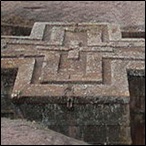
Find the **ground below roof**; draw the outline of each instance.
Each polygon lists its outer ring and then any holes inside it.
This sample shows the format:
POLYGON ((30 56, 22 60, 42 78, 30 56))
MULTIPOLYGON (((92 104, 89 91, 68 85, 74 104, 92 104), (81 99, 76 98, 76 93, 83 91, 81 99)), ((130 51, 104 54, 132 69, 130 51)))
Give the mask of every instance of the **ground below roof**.
POLYGON ((87 145, 87 143, 71 138, 48 129, 41 125, 37 124, 37 123, 24 120, 18 119, 13 120, 5 118, 1 118, 1 145, 87 145))

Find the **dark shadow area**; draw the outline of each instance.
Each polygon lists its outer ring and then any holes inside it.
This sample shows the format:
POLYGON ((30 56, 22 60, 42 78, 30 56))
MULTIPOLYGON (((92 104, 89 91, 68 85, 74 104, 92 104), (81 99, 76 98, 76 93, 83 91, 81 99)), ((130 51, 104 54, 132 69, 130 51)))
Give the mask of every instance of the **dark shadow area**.
POLYGON ((122 33, 122 38, 145 38, 145 32, 130 32, 126 31, 128 32, 124 31, 122 33))
POLYGON ((24 26, 10 25, 1 25, 1 35, 5 35, 16 36, 29 36, 31 32, 31 29, 33 28, 26 26, 22 27, 24 26))
POLYGON ((17 69, 2 69, 1 72, 1 117, 7 117, 14 118, 14 108, 10 98, 11 97, 11 93, 13 89, 14 84, 16 77, 17 73, 17 69))
POLYGON ((129 88, 130 94, 130 117, 131 131, 132 145, 145 145, 145 78, 144 71, 132 71, 128 73, 129 88))

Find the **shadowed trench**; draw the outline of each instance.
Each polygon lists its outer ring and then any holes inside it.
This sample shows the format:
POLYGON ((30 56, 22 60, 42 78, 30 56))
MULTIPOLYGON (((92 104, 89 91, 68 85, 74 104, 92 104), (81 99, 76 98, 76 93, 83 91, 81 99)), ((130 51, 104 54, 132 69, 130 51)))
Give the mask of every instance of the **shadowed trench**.
POLYGON ((130 115, 131 127, 131 131, 132 145, 145 145, 145 76, 143 72, 142 74, 137 72, 138 73, 129 73, 128 78, 129 83, 130 99, 130 115))

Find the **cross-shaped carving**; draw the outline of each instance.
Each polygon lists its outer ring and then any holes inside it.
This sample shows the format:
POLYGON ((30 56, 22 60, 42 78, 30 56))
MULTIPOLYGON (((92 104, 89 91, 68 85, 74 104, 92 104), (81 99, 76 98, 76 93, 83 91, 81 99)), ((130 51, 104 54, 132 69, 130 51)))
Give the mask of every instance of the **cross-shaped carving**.
MULTIPOLYGON (((55 97, 60 97, 64 96, 69 84, 72 84, 73 95, 69 96, 81 97, 83 99, 87 97, 92 97, 92 99, 88 98, 88 100, 94 101, 94 97, 125 97, 129 97, 129 93, 127 77, 127 71, 132 69, 139 70, 144 70, 144 54, 145 48, 144 39, 125 39, 121 38, 121 33, 119 28, 117 25, 100 23, 95 24, 83 23, 77 25, 70 23, 65 24, 59 23, 35 23, 30 36, 26 37, 18 37, 14 36, 12 37, 2 36, 2 40, 7 44, 2 51, 2 68, 16 67, 19 68, 17 76, 13 90, 12 97, 17 93, 21 93, 20 97, 48 97, 50 101, 57 99, 55 97), (31 63, 27 61, 31 59, 31 63)), ((61 101, 56 100, 57 103, 61 101)), ((125 98, 121 100, 127 99, 125 98)))

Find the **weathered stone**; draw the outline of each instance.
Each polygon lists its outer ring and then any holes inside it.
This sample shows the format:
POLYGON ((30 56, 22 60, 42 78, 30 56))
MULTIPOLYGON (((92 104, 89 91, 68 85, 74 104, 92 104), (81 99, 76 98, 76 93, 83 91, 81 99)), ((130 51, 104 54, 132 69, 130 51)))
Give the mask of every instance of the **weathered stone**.
POLYGON ((1 41, 1 50, 6 48, 7 46, 6 41, 2 40, 1 41))
POLYGON ((7 47, 1 51, 1 68, 8 70, 18 68, 16 79, 11 94, 11 98, 16 107, 16 111, 19 116, 32 120, 41 121, 50 128, 75 138, 84 140, 93 144, 131 144, 130 125, 130 116, 129 103, 130 99, 129 84, 126 76, 131 72, 131 74, 138 74, 135 72, 144 72, 145 66, 145 39, 134 39, 122 38, 120 27, 114 24, 100 23, 56 23, 38 22, 40 23, 35 23, 30 36, 25 37, 11 36, 1 36, 2 41, 6 43, 7 47))
POLYGON ((1 118, 1 139, 1 145, 29 145, 27 144, 32 145, 89 145, 88 143, 71 138, 64 135, 51 130, 46 128, 45 126, 34 121, 32 121, 32 122, 20 119, 13 119, 13 120, 6 118, 1 118), (8 139, 9 137, 9 141, 8 139))
POLYGON ((68 52, 68 59, 79 59, 79 51, 77 50, 72 50, 68 52))

